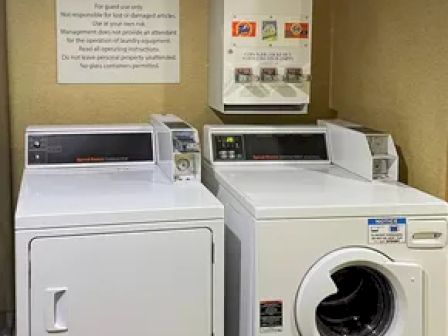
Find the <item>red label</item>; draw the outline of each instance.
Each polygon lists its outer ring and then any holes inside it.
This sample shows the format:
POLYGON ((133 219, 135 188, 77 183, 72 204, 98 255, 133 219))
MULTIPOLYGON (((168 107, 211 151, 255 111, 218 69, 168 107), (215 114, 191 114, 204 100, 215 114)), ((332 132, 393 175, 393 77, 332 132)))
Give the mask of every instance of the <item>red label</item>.
POLYGON ((105 158, 103 157, 79 157, 77 158, 76 159, 76 163, 94 163, 105 162, 105 158))
POLYGON ((286 23, 285 26, 285 38, 307 39, 309 38, 309 23, 301 23, 295 22, 297 23, 286 23))
POLYGON ((253 155, 252 158, 253 160, 266 161, 275 161, 280 160, 280 156, 278 155, 253 155))
POLYGON ((232 24, 232 36, 235 37, 256 37, 256 35, 257 23, 253 21, 233 21, 232 24))

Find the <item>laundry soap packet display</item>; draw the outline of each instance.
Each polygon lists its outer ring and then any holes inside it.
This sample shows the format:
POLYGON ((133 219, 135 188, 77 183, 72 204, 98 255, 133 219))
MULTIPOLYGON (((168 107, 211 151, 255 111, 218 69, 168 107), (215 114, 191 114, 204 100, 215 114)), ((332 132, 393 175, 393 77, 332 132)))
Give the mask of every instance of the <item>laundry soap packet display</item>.
POLYGON ((224 99, 227 104, 245 104, 276 103, 305 104, 309 103, 311 72, 311 21, 309 15, 300 15, 296 17, 267 15, 233 15, 228 25, 227 42, 224 70, 224 99))

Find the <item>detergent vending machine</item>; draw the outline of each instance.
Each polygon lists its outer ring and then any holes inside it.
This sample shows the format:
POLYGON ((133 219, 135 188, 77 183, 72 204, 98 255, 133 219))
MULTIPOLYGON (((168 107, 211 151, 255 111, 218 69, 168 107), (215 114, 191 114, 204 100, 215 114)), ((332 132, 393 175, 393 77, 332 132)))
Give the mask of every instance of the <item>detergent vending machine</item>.
POLYGON ((209 104, 213 109, 226 114, 306 114, 310 103, 312 12, 312 0, 212 0, 211 5, 209 56, 209 104))

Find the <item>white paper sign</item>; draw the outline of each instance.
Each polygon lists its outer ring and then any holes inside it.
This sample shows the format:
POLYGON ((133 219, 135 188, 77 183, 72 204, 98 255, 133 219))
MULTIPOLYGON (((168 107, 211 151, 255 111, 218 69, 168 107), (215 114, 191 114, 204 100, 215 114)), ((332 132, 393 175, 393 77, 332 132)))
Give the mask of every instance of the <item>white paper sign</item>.
POLYGON ((179 0, 56 0, 57 5, 58 83, 179 83, 179 0))

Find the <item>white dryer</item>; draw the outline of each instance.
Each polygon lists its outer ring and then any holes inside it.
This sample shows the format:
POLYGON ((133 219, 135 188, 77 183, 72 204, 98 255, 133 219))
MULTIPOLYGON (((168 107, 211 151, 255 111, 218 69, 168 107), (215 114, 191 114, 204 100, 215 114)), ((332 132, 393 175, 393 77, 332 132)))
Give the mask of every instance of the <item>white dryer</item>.
MULTIPOLYGON (((225 205, 226 239, 226 336, 233 336, 356 336, 447 336, 448 262, 447 247, 448 205, 443 201, 407 186, 390 180, 369 181, 333 164, 326 127, 205 126, 203 181, 225 205)), ((388 161, 393 156, 384 156, 388 161)))
POLYGON ((150 125, 131 126, 53 127, 29 128, 26 133, 26 163, 17 207, 15 233, 16 241, 16 272, 17 336, 40 336, 52 334, 79 336, 163 335, 167 336, 190 335, 223 335, 223 237, 224 229, 222 204, 199 182, 172 184, 154 163, 153 129, 150 125))

